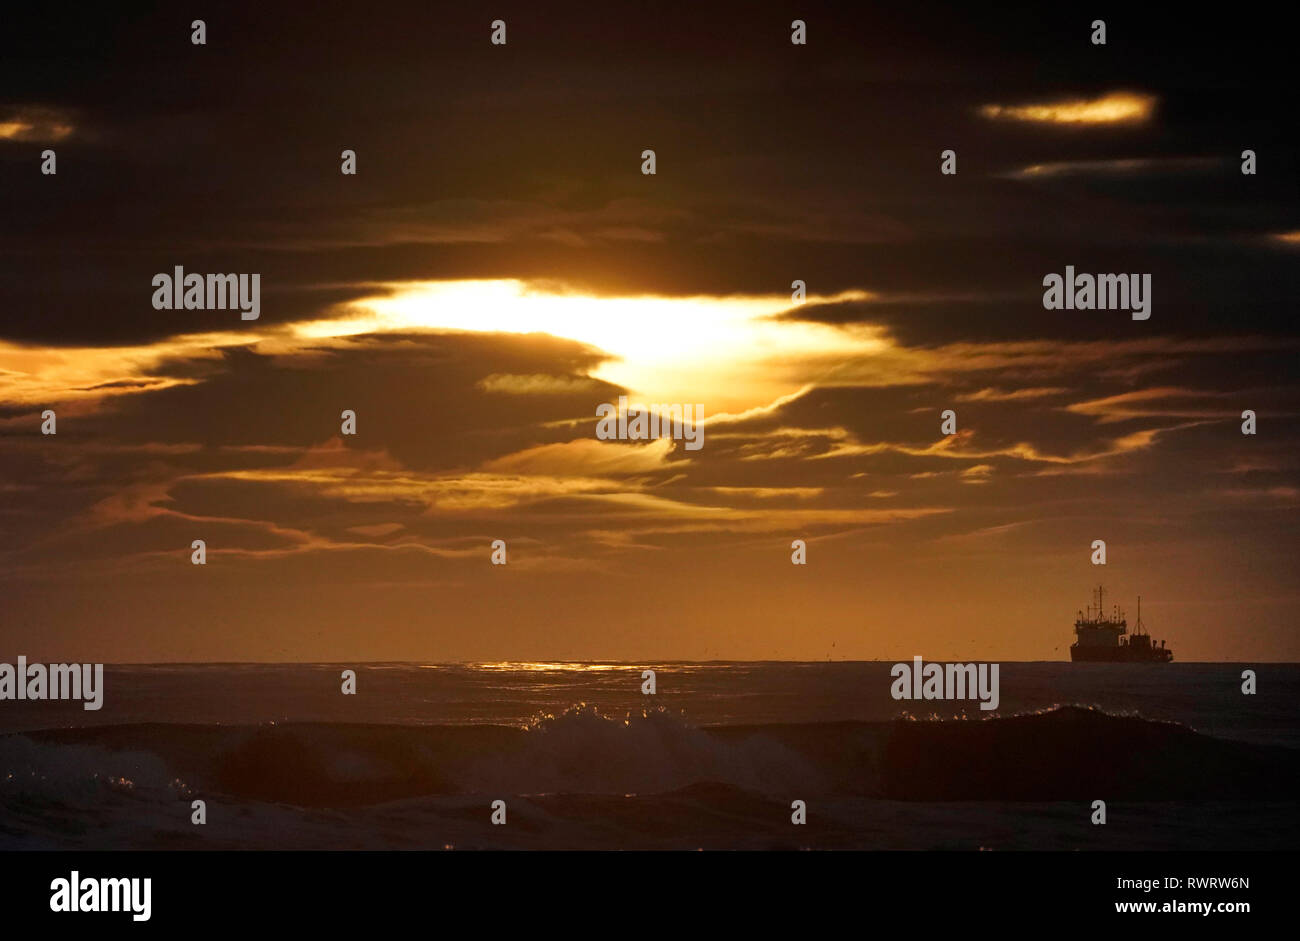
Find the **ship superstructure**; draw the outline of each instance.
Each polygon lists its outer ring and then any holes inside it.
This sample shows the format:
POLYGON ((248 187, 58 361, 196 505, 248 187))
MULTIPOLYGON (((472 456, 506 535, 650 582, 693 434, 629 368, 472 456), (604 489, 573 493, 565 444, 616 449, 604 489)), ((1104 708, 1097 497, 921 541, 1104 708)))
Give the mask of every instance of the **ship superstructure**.
POLYGON ((1093 603, 1078 614, 1074 627, 1076 642, 1070 646, 1071 660, 1075 662, 1170 662, 1173 658, 1172 650, 1166 647, 1163 639, 1158 647, 1144 628, 1141 618, 1139 595, 1137 620, 1132 634, 1128 634, 1128 626, 1123 610, 1114 605, 1108 612, 1104 603, 1105 588, 1099 585, 1093 593, 1093 603))

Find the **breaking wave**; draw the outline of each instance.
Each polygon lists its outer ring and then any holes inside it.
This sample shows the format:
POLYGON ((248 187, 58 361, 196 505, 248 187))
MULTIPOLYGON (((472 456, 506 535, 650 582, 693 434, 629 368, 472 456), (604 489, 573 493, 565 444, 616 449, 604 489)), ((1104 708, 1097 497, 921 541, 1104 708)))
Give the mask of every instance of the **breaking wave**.
POLYGON ((58 808, 87 812, 122 800, 171 802, 195 794, 311 808, 349 808, 435 795, 657 795, 703 785, 723 786, 759 795, 853 795, 904 801, 1125 799, 1134 800, 1220 799, 1257 800, 1290 798, 1300 781, 1300 751, 1209 737, 1173 723, 1067 705, 1006 718, 695 727, 663 709, 614 719, 583 704, 520 726, 411 726, 305 723, 247 726, 140 724, 51 730, 0 736, 0 807, 8 812, 58 808))

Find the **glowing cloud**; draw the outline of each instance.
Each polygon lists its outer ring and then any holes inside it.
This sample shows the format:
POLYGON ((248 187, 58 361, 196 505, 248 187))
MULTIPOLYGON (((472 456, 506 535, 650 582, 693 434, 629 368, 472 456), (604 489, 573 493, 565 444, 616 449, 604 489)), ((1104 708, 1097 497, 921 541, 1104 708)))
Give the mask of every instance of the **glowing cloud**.
POLYGON ((162 374, 164 364, 175 361, 211 361, 215 366, 221 360, 221 348, 253 344, 251 335, 207 333, 186 335, 151 344, 126 347, 33 347, 0 340, 0 400, 25 405, 90 401, 163 389, 182 384, 194 384, 201 380, 193 376, 177 377, 162 374))
MULTIPOLYGON (((708 297, 603 297, 565 293, 514 279, 400 283, 386 286, 391 293, 357 301, 338 317, 296 324, 291 329, 298 339, 323 339, 350 335, 421 331, 544 334, 580 342, 610 355, 590 376, 622 387, 647 400, 702 404, 705 416, 726 411, 738 412, 766 405, 807 386, 809 373, 817 374, 853 357, 879 352, 889 345, 878 328, 858 326, 843 327, 777 318, 792 305, 788 295, 708 297)), ((868 299, 867 292, 852 291, 816 300, 830 302, 868 299)))
POLYGON ((0 140, 11 140, 25 142, 55 142, 65 139, 73 133, 74 127, 68 116, 56 110, 36 108, 22 108, 15 111, 0 113, 0 140))
POLYGON ((1153 113, 1157 99, 1154 95, 1126 92, 1115 92, 1093 99, 1077 99, 1021 105, 1009 105, 991 104, 981 107, 980 114, 988 119, 1038 123, 1076 125, 1083 124, 1114 124, 1147 122, 1153 113))

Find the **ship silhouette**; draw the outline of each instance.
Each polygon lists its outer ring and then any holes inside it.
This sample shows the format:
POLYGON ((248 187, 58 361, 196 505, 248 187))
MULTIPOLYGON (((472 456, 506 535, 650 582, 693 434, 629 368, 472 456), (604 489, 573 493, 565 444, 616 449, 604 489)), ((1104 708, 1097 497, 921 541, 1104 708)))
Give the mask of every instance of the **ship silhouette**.
POLYGON ((1115 605, 1109 613, 1104 609, 1104 588, 1099 585, 1092 595, 1096 605, 1089 605, 1085 611, 1079 611, 1074 627, 1077 638, 1070 648, 1071 660, 1075 662, 1141 663, 1163 663, 1172 661, 1173 654, 1162 639, 1158 648, 1148 633, 1144 630, 1140 613, 1140 595, 1138 599, 1138 614, 1133 633, 1129 634, 1124 612, 1115 605))

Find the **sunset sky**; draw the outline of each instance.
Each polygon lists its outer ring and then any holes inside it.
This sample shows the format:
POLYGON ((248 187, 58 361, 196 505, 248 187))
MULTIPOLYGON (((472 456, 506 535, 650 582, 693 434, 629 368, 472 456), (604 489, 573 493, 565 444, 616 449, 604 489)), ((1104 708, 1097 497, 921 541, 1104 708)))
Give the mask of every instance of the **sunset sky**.
POLYGON ((1134 20, 1127 12, 954 13, 918 3, 884 9, 750 3, 705 13, 687 5, 379 4, 118 11, 6 24, 0 85, 0 657, 80 661, 590 659, 1067 659, 1074 616, 1099 581, 1184 660, 1299 660, 1300 385, 1296 377, 1300 236, 1293 66, 1264 25, 1134 20), (597 440, 596 407, 619 399, 701 405, 704 448, 597 440), (154 310, 151 278, 178 265, 194 273, 261 273, 261 319, 242 322, 238 310, 154 310), (1066 269, 1152 274, 1152 312, 1044 310, 1042 278, 1066 269), (207 15, 208 45, 190 44, 190 20, 207 15), (1088 42, 1093 17, 1107 16, 1108 45, 1088 42), (489 44, 491 19, 507 20, 507 45, 489 44), (489 564, 491 540, 507 541, 508 565, 489 564), (807 21, 808 45, 790 45, 793 18, 807 21), (958 174, 940 175, 940 151, 956 150, 958 174), (40 175, 43 149, 57 150, 58 175, 40 175), (808 565, 792 566, 790 542, 807 540, 808 565), (341 410, 356 410, 358 434, 340 435, 341 410), (191 540, 207 541, 207 565, 190 565, 191 540), (357 175, 339 173, 342 149, 357 151, 357 175), (57 411, 58 435, 40 434, 42 410, 57 411), (1108 565, 1090 564, 1092 540, 1107 541, 1108 565), (956 410, 958 435, 940 434, 942 410, 956 410), (1258 175, 1239 172, 1244 148, 1257 151, 1258 175), (1258 412, 1258 435, 1241 434, 1242 410, 1258 412), (640 173, 644 149, 656 150, 657 174, 640 173))

